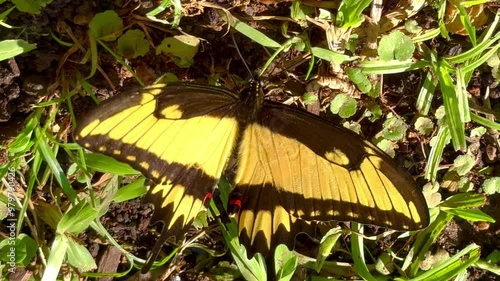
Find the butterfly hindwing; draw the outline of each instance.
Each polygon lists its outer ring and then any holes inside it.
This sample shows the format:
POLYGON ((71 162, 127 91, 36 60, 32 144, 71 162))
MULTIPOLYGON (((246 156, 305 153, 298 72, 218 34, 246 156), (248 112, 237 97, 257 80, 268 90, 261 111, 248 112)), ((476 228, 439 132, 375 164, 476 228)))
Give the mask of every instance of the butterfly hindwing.
POLYGON ((286 235, 273 236, 276 229, 291 229, 293 235, 297 234, 289 222, 304 221, 354 221, 388 227, 399 230, 413 230, 425 227, 429 222, 427 207, 424 198, 413 179, 375 146, 352 132, 329 123, 311 114, 276 103, 266 102, 257 120, 246 127, 243 133, 239 148, 238 167, 235 180, 235 192, 254 195, 243 197, 239 220, 239 228, 242 236, 248 237, 251 248, 262 248, 262 244, 272 249, 280 243, 286 243, 291 249, 293 245, 286 235), (289 217, 281 213, 282 222, 273 218, 273 214, 280 213, 285 210, 289 217), (251 223, 248 216, 252 216, 255 222, 251 223), (258 201, 251 196, 260 196, 258 201))
POLYGON ((248 256, 251 257, 256 253, 260 253, 265 257, 269 257, 272 253, 274 248, 280 244, 285 244, 292 249, 295 241, 296 234, 303 232, 313 235, 316 231, 316 224, 312 222, 307 221, 291 216, 279 203, 278 190, 263 186, 254 186, 247 188, 244 186, 237 186, 234 191, 241 195, 242 201, 242 205, 237 218, 239 233, 239 240, 241 244, 246 246, 248 256))

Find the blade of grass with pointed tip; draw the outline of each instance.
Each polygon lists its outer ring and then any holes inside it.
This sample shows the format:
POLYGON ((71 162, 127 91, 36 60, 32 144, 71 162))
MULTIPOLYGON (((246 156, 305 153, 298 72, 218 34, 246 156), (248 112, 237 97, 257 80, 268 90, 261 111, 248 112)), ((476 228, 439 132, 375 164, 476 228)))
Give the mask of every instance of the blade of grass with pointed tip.
POLYGON ((410 255, 406 258, 403 267, 410 265, 409 266, 408 277, 415 277, 420 268, 419 269, 420 262, 424 260, 427 253, 430 247, 445 228, 446 226, 453 217, 453 215, 440 211, 433 222, 425 229, 417 234, 419 235, 416 240, 413 244, 410 250, 415 254, 410 257, 410 255))
POLYGON ((412 41, 416 43, 425 41, 430 40, 436 37, 440 34, 440 30, 439 28, 435 28, 427 31, 420 35, 416 36, 412 38, 412 41))
POLYGON ((443 97, 443 103, 445 108, 447 124, 449 129, 452 140, 453 145, 456 150, 464 151, 466 149, 465 134, 465 125, 461 119, 459 105, 459 99, 455 90, 455 86, 451 77, 448 70, 448 67, 445 62, 442 60, 438 62, 437 72, 439 79, 441 92, 443 97))
POLYGON ((443 211, 471 222, 487 222, 494 223, 495 221, 492 217, 483 212, 479 210, 464 209, 460 208, 455 208, 457 209, 443 209, 443 211))
POLYGON ((117 161, 117 160, 109 156, 104 155, 95 153, 84 153, 85 160, 86 166, 99 171, 109 173, 116 175, 139 175, 140 173, 129 165, 125 163, 117 161))
POLYGON ((358 65, 362 68, 362 72, 367 75, 376 74, 391 74, 398 73, 420 69, 430 66, 430 62, 425 60, 417 61, 419 62, 414 62, 410 60, 406 61, 390 60, 392 61, 361 61, 358 65))
POLYGON ((117 61, 121 63, 121 65, 127 69, 134 77, 139 84, 143 87, 145 86, 145 85, 140 78, 136 73, 130 66, 130 65, 125 62, 122 57, 117 54, 101 40, 99 39, 95 39, 100 45, 114 57, 117 61))
POLYGON ((365 259, 365 255, 364 250, 365 250, 363 242, 363 236, 356 233, 363 234, 363 229, 362 224, 357 223, 352 221, 351 225, 351 229, 354 231, 351 234, 351 252, 352 258, 354 262, 354 268, 357 274, 365 280, 375 280, 375 278, 370 272, 367 266, 367 263, 365 259))
MULTIPOLYGON (((449 280, 479 260, 480 254, 480 247, 475 244, 471 244, 459 252, 455 255, 447 259, 435 267, 411 279, 411 280, 416 281, 425 280, 429 280, 442 281, 449 280)), ((406 279, 398 278, 395 280, 404 280, 406 279)))
POLYGON ((272 62, 279 54, 280 53, 294 45, 302 41, 302 38, 298 37, 293 37, 289 39, 276 50, 270 57, 266 62, 262 68, 262 70, 259 74, 259 77, 263 75, 272 62))
POLYGON ((468 100, 468 94, 466 89, 465 74, 465 73, 459 66, 456 70, 456 81, 455 90, 458 100, 458 109, 460 113, 459 115, 460 117, 461 122, 465 123, 466 122, 470 122, 471 119, 470 114, 470 110, 468 100))
POLYGON ((254 41, 259 44, 265 47, 276 48, 280 48, 281 45, 261 32, 252 27, 229 14, 227 14, 222 11, 218 11, 219 15, 227 22, 236 30, 254 41), (228 20, 229 15, 232 17, 228 20))
POLYGON ((45 269, 41 281, 50 281, 57 280, 57 277, 62 265, 68 247, 68 243, 67 238, 64 234, 57 233, 50 250, 49 255, 45 269))
POLYGON ((471 63, 463 67, 463 71, 466 72, 471 72, 478 67, 488 60, 490 57, 500 49, 500 44, 497 44, 495 47, 491 48, 488 52, 483 55, 478 59, 471 63))
POLYGON ((444 57, 448 62, 453 64, 462 63, 468 60, 478 56, 491 46, 493 44, 500 39, 500 33, 493 38, 488 40, 486 40, 463 53, 451 57, 449 56, 444 56, 444 57))
POLYGON ((69 199, 72 204, 76 204, 78 200, 77 196, 75 191, 70 184, 62 168, 58 162, 55 156, 46 140, 46 137, 40 128, 36 128, 35 133, 38 140, 38 150, 43 156, 44 160, 50 168, 54 177, 61 187, 63 191, 69 199))
POLYGON ((131 183, 126 185, 118 190, 114 196, 113 201, 117 203, 127 201, 132 199, 137 198, 147 193, 147 189, 145 185, 145 177, 142 177, 138 179, 131 183))
POLYGON ((246 249, 239 243, 237 225, 233 218, 231 223, 227 224, 221 228, 224 238, 237 265, 244 278, 247 280, 254 280, 258 281, 263 280, 267 280, 266 268, 265 267, 265 262, 261 255, 257 254, 250 260, 247 258, 246 249))
POLYGON ((311 50, 313 55, 321 59, 340 65, 346 62, 348 62, 353 61, 358 59, 358 57, 353 57, 333 51, 326 49, 318 47, 312 47, 311 50))
POLYGON ((322 239, 318 253, 316 262, 315 267, 316 272, 320 272, 320 271, 323 266, 325 262, 327 257, 331 254, 333 248, 338 240, 341 236, 342 235, 342 231, 340 227, 337 227, 330 230, 326 233, 322 239))
POLYGON ((496 130, 500 130, 500 123, 495 122, 491 120, 480 116, 474 113, 471 113, 471 120, 478 123, 482 125, 490 128, 496 130))
POLYGON ((439 207, 450 208, 475 208, 479 207, 484 206, 487 197, 483 194, 463 193, 459 193, 451 196, 441 203, 439 207))
POLYGON ((159 22, 163 24, 171 24, 172 28, 176 28, 180 22, 180 20, 182 16, 182 5, 180 1, 178 0, 164 0, 160 3, 161 4, 146 14, 147 17, 153 21, 159 22), (174 8, 174 18, 172 22, 171 23, 165 20, 159 19, 155 16, 158 14, 162 12, 168 7, 170 7, 171 6, 175 7, 174 8))
POLYGON ((425 173, 425 177, 426 179, 434 182, 436 180, 436 176, 444 149, 444 148, 449 141, 450 137, 449 131, 447 127, 440 127, 436 136, 437 140, 429 153, 428 162, 426 166, 425 173))
POLYGON ((434 95, 435 89, 437 85, 438 81, 437 79, 434 79, 434 74, 430 71, 428 71, 421 88, 416 102, 416 109, 422 114, 427 116, 431 106, 434 95))

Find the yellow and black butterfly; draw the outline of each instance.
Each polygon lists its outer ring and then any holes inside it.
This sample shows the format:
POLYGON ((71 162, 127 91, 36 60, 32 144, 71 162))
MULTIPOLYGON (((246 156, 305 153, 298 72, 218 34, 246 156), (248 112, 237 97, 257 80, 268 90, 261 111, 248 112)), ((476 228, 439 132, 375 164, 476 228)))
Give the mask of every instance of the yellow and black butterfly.
POLYGON ((386 227, 397 230, 417 230, 429 225, 429 213, 424 197, 414 180, 389 157, 374 145, 351 131, 327 122, 316 116, 292 107, 265 100, 256 83, 239 94, 216 87, 186 83, 164 85, 158 84, 137 91, 130 95, 119 95, 104 102, 81 121, 75 131, 75 140, 89 150, 111 156, 132 166, 157 184, 147 192, 146 201, 155 205, 153 221, 164 221, 164 228, 153 251, 158 251, 165 240, 172 236, 179 238, 187 229, 203 206, 206 194, 211 192, 227 168, 233 170, 233 192, 241 197, 241 207, 236 216, 241 243, 246 246, 250 255, 259 252, 266 256, 279 244, 283 243, 292 249, 296 234, 302 232, 313 234, 312 221, 354 221, 386 227))

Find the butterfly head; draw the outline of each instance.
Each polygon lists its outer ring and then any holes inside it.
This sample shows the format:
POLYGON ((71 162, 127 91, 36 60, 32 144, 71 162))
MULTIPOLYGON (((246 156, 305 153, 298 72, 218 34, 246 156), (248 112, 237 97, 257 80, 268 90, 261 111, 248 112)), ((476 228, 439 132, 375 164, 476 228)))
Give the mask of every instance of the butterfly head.
POLYGON ((261 108, 263 104, 264 100, 264 94, 262 88, 262 83, 257 80, 250 80, 249 84, 244 90, 240 92, 240 98, 242 105, 242 107, 239 113, 241 118, 239 120, 245 120, 252 121, 256 119, 257 115, 261 108))

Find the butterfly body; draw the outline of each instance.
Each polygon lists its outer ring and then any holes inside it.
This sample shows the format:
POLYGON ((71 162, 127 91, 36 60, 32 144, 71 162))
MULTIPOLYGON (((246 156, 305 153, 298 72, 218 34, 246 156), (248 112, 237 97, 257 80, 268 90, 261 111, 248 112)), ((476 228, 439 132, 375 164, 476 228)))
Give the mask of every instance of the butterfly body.
POLYGON ((412 178, 374 145, 354 133, 301 110, 270 101, 265 101, 262 92, 252 87, 239 95, 216 87, 183 83, 166 85, 154 85, 124 97, 114 97, 102 104, 80 121, 75 131, 75 140, 87 149, 109 155, 132 166, 157 184, 148 191, 146 201, 155 205, 154 221, 164 221, 164 228, 154 251, 170 236, 180 237, 186 231, 203 204, 206 193, 210 193, 230 164, 230 158, 234 163, 233 193, 241 195, 241 207, 237 215, 241 243, 246 246, 250 255, 259 252, 267 257, 278 244, 283 243, 292 249, 296 233, 302 232, 313 234, 315 221, 357 221, 361 223, 374 224, 399 230, 415 230, 428 226, 429 216, 424 197, 412 178))

